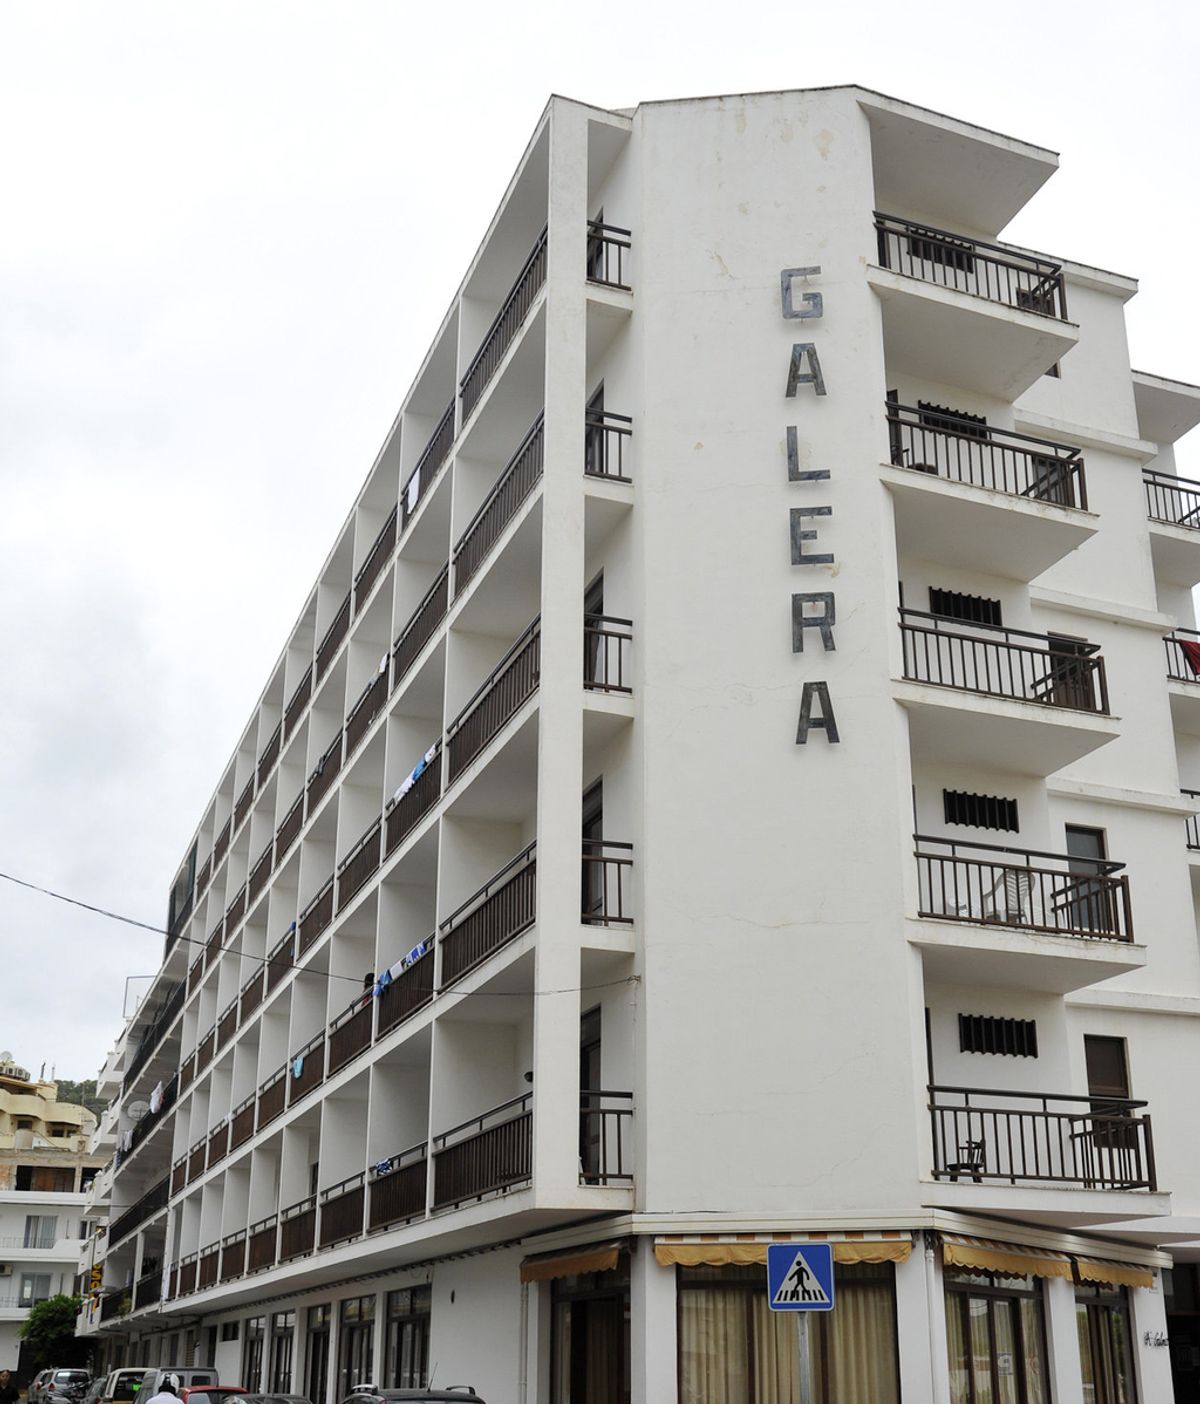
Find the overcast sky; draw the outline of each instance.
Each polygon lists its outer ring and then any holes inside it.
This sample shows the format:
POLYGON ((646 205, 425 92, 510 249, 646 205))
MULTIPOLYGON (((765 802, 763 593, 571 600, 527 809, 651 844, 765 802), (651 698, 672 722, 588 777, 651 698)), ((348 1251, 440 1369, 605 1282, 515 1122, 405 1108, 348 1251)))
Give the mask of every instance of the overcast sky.
MULTIPOLYGON (((1062 169, 1007 233, 1024 244, 1140 277, 1142 291, 1127 309, 1134 366, 1197 382, 1196 12, 1170 4, 1004 5, 642 3, 262 3, 68 3, 39 0, 0 8, 0 870, 154 923, 164 920, 168 887, 201 812, 550 92, 619 108, 654 98, 856 82, 1061 151, 1062 169)), ((120 1024, 125 977, 155 970, 162 941, 0 882, 0 1049, 69 1077, 93 1076, 120 1024)), ((1200 478, 1200 448, 1191 448, 1180 468, 1200 478)))

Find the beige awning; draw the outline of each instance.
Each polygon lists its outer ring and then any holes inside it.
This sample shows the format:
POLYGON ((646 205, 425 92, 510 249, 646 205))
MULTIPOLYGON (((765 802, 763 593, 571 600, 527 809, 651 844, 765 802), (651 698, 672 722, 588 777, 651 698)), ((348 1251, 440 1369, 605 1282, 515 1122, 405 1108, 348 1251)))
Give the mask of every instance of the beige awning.
MULTIPOLYGON (((663 1266, 737 1266, 766 1265, 769 1243, 765 1241, 734 1241, 668 1240, 658 1239, 654 1249, 656 1260, 663 1266)), ((831 1242, 834 1261, 842 1264, 904 1262, 911 1256, 912 1245, 909 1239, 863 1240, 831 1242)), ((825 1243, 827 1239, 813 1240, 794 1240, 798 1247, 809 1241, 825 1243)))
POLYGON ((1004 1275, 1072 1278, 1072 1263, 1067 1254, 1050 1250, 946 1233, 942 1235, 944 1264, 994 1272, 1004 1275))
POLYGON ((524 1283, 544 1281, 586 1273, 609 1271, 616 1268, 622 1245, 616 1241, 553 1253, 532 1256, 523 1260, 520 1266, 520 1281, 524 1283))
POLYGON ((1153 1284, 1153 1270, 1139 1265, 1091 1259, 1076 1258, 1076 1267, 1081 1281, 1132 1287, 1150 1288, 1153 1284))

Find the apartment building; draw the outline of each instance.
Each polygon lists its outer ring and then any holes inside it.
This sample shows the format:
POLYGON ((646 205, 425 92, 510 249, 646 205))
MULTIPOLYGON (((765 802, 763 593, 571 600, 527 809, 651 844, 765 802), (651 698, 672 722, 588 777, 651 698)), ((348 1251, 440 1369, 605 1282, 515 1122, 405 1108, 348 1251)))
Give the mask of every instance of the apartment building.
POLYGON ((1200 1060, 1200 647, 1190 590, 1200 579, 1200 486, 1178 473, 1173 446, 1200 418, 1200 389, 1130 367, 1122 314, 1133 279, 1001 241, 1002 231, 1056 169, 1053 152, 861 88, 839 88, 601 108, 552 99, 202 815, 172 889, 163 965, 113 1064, 119 1153, 95 1320, 106 1364, 211 1359, 226 1379, 336 1402, 356 1384, 474 1383, 491 1404, 1106 1403, 1190 1398, 1200 1368, 1200 1141, 1193 1073, 1200 1060), (812 1319, 770 1312, 763 1263, 774 1241, 833 1245, 835 1309, 812 1319))

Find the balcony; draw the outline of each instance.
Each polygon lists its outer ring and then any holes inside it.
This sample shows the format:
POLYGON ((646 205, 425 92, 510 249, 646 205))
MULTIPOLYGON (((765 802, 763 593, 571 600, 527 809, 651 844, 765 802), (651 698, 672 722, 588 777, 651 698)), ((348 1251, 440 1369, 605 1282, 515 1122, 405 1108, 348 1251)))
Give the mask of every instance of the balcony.
POLYGON ((1158 578, 1189 588, 1200 581, 1200 482, 1144 468, 1143 479, 1155 571, 1158 578))
POLYGON ((280 1218, 280 1245, 279 1252, 280 1262, 310 1254, 315 1246, 316 1224, 316 1196, 310 1196, 282 1211, 280 1218))
POLYGON ((343 733, 340 728, 306 781, 307 803, 307 812, 311 816, 320 800, 331 787, 341 767, 343 733))
POLYGON ((364 834, 358 839, 337 869, 337 909, 340 913, 354 896, 378 869, 381 856, 381 818, 377 817, 372 822, 364 834))
POLYGON ((456 600, 476 573, 507 526, 542 476, 544 464, 543 418, 540 413, 454 547, 452 558, 454 570, 454 595, 456 600))
POLYGON ((302 913, 299 922, 299 947, 301 955, 307 951, 329 925, 333 916, 334 892, 334 878, 332 874, 302 913))
POLYGON ((632 1133, 633 1093, 595 1090, 580 1090, 580 1183, 588 1185, 633 1184, 632 1133))
POLYGON ((903 608, 900 613, 904 682, 894 686, 895 697, 909 710, 910 738, 915 756, 1037 775, 1049 774, 1117 736, 1118 728, 1110 718, 1104 661, 1095 645, 1082 640, 969 622, 903 608))
POLYGON ((159 1305, 162 1287, 162 1271, 156 1268, 140 1277, 134 1285, 132 1305, 133 1309, 137 1310, 159 1305))
POLYGON ((226 1046, 234 1036, 238 1026, 238 999, 235 997, 222 1013, 219 1018, 217 1040, 220 1047, 226 1046))
POLYGON ((632 692, 629 664, 629 653, 632 642, 632 621, 605 615, 586 614, 584 618, 584 687, 590 691, 626 693, 632 692))
POLYGON ((211 1168, 221 1161, 228 1154, 230 1134, 230 1124, 227 1117, 209 1132, 207 1146, 207 1168, 211 1168))
POLYGON ((275 1214, 250 1225, 248 1233, 247 1272, 251 1273, 274 1265, 276 1260, 279 1215, 275 1214))
MULTIPOLYGON (((129 1314, 133 1305, 131 1289, 127 1287, 122 1287, 105 1292, 101 1300, 100 1321, 108 1321, 129 1314)), ((19 1305, 28 1305, 24 1301, 19 1305)))
POLYGON ((276 852, 282 862, 303 827, 305 792, 303 787, 278 827, 276 834, 276 852))
POLYGON ((274 841, 273 836, 267 843, 252 867, 247 886, 247 901, 252 904, 263 890, 272 872, 274 856, 274 841))
POLYGON ((502 658, 447 730, 448 778, 453 783, 514 715, 537 688, 540 677, 540 618, 533 621, 502 658))
POLYGON ((582 907, 581 918, 584 924, 596 926, 628 925, 633 923, 629 887, 633 861, 632 844, 601 839, 585 839, 583 843, 582 866, 582 907))
POLYGON ((400 507, 402 515, 402 529, 406 529, 420 502, 432 488, 449 456, 455 435, 455 403, 453 398, 444 412, 413 470, 401 489, 400 507))
POLYGON ((295 689, 285 708, 284 729, 287 737, 291 736, 311 697, 313 680, 313 668, 311 663, 295 689))
POLYGON ((331 1076, 356 1057, 369 1046, 372 1040, 373 1002, 369 990, 365 995, 359 996, 330 1023, 328 1037, 329 1046, 328 1065, 328 1075, 331 1076))
POLYGON ((527 1093, 433 1138, 434 1177, 433 1208, 439 1210, 454 1207, 470 1200, 509 1190, 530 1180, 532 1141, 532 1093, 527 1093))
POLYGON ((587 282, 628 292, 631 286, 628 281, 627 257, 631 249, 631 230, 589 219, 587 229, 586 260, 587 282))
POLYGON ((448 604, 449 563, 443 568, 399 635, 393 647, 393 686, 398 687, 446 615, 448 604))
POLYGON ((394 975, 389 970, 389 979, 377 999, 376 1039, 379 1039, 423 1008, 432 1000, 434 988, 434 951, 435 937, 433 933, 410 951, 394 975))
POLYGON ((249 812, 253 802, 255 790, 255 776, 252 772, 237 800, 234 812, 234 830, 238 830, 249 812))
POLYGON ((319 1247, 324 1248, 359 1237, 362 1233, 366 1192, 364 1171, 358 1173, 323 1191, 321 1197, 319 1233, 319 1247))
POLYGON ((168 1204, 170 1190, 169 1177, 164 1177, 142 1196, 128 1209, 122 1212, 112 1223, 109 1229, 108 1240, 110 1249, 168 1204))
POLYGON ((388 856, 435 806, 441 794, 442 766, 442 748, 440 741, 435 745, 434 753, 428 760, 422 759, 398 789, 385 810, 385 845, 388 856))
POLYGON ((877 212, 875 218, 879 264, 868 276, 883 303, 885 351, 889 364, 938 382, 975 388, 1003 399, 1016 399, 1076 343, 1078 331, 1068 320, 1061 264, 1011 249, 877 212))
POLYGON ((530 927, 535 919, 536 844, 530 844, 456 910, 441 926, 440 944, 442 948, 441 987, 445 989, 530 927))
POLYGON ((221 1253, 219 1244, 213 1244, 202 1250, 199 1260, 197 1278, 197 1290, 204 1290, 214 1285, 219 1278, 221 1253))
POLYGON ((546 277, 547 257, 547 232, 543 229, 460 383, 463 423, 467 420, 480 399, 529 313, 546 277))
POLYGON ((137 1076, 145 1066, 181 1010, 186 996, 185 986, 182 982, 174 988, 168 996, 162 1008, 142 1035, 137 1047, 123 1078, 123 1091, 128 1092, 133 1086, 137 1076))
POLYGON ((262 1001, 265 991, 265 967, 260 966, 246 981, 241 988, 239 996, 239 1024, 245 1024, 250 1016, 262 1001))
POLYGON ((288 1064, 290 1075, 288 1079, 288 1107, 293 1105, 323 1082, 325 1074, 325 1031, 321 1030, 316 1036, 290 1057, 288 1064))
MULTIPOLYGON (((1187 849, 1192 852, 1200 852, 1200 814, 1192 814, 1187 817, 1185 822, 1186 842, 1187 849)), ((1200 791, 1181 789, 1182 795, 1200 804, 1200 791)))
POLYGON ((256 773, 259 787, 263 784, 278 758, 281 744, 282 722, 276 727, 268 740, 258 761, 256 773))
POLYGON ((388 694, 388 667, 386 656, 383 665, 363 690, 346 717, 345 728, 345 752, 347 759, 351 756, 383 706, 388 694))
POLYGON ((317 649, 315 678, 318 683, 324 675, 336 654, 349 628, 351 605, 351 592, 348 592, 322 638, 317 649))
POLYGON ((258 1091, 256 1129, 260 1131, 283 1112, 285 1104, 288 1070, 286 1066, 281 1068, 262 1083, 258 1091))
POLYGON ((220 1281, 225 1282, 241 1278, 246 1272, 247 1234, 244 1229, 222 1238, 220 1252, 220 1281))
POLYGON ((1164 640, 1169 699, 1175 727, 1180 731, 1190 735, 1200 735, 1200 631, 1176 627, 1164 640))
POLYGON ((398 510, 394 508, 378 534, 355 578, 353 587, 354 613, 356 617, 370 593, 375 581, 387 563, 396 540, 398 510))
POLYGON ((587 477, 622 483, 629 483, 633 480, 627 475, 627 449, 632 436, 632 419, 628 416, 605 411, 589 409, 585 414, 584 449, 584 472, 587 477))
POLYGON ((235 1108, 230 1117, 230 1129, 229 1148, 231 1152, 251 1138, 255 1131, 256 1094, 253 1093, 235 1108))
POLYGON ((268 994, 276 988, 294 964, 297 928, 296 923, 292 923, 288 930, 270 953, 266 965, 266 990, 268 994))
POLYGON ((368 1232, 384 1228, 424 1216, 427 1194, 427 1145, 423 1142, 375 1166, 369 1189, 368 1216, 368 1232))

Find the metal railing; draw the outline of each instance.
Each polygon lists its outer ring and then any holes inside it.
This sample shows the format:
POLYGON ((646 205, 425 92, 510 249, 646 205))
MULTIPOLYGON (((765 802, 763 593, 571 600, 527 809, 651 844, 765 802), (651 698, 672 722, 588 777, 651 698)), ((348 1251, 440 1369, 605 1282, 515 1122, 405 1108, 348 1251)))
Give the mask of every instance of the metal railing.
POLYGON ((239 995, 239 1023, 244 1023, 261 1002, 265 993, 266 965, 260 965, 248 978, 242 986, 239 995))
POLYGON ((211 876, 212 866, 212 856, 211 852, 198 870, 195 887, 195 893, 197 897, 202 894, 207 887, 211 876))
POLYGON ((625 256, 631 249, 631 230, 590 219, 587 226, 586 255, 586 275, 589 282, 626 290, 631 286, 626 280, 625 256))
POLYGON ((223 859, 229 844, 232 826, 232 818, 226 820, 225 824, 219 832, 215 841, 212 859, 214 872, 223 859))
POLYGON ((358 997, 329 1024, 328 1039, 329 1044, 328 1065, 328 1075, 331 1076, 369 1046, 372 1038, 373 1002, 371 990, 358 997))
POLYGON ((632 417, 599 410, 590 410, 585 413, 584 450, 584 472, 586 476, 626 483, 633 481, 626 473, 626 442, 632 438, 632 417))
POLYGON ((218 1280, 220 1267, 220 1244, 211 1244, 202 1251, 199 1259, 197 1279, 197 1290, 203 1290, 215 1284, 218 1280))
POLYGON ((281 822, 276 832, 276 851, 281 861, 301 831, 304 821, 305 790, 303 786, 281 822))
POLYGON ((347 715, 344 729, 346 758, 350 757, 385 703, 388 693, 388 668, 386 662, 381 672, 377 671, 365 687, 347 715))
POLYGON ((179 1260, 178 1269, 178 1295, 188 1295, 196 1289, 196 1281, 198 1254, 192 1253, 179 1260))
POLYGON ((540 413, 458 540, 452 553, 454 572, 454 597, 458 597, 475 574, 502 533, 542 476, 544 465, 543 417, 540 413))
POLYGON ((1065 287, 1062 264, 926 225, 875 212, 879 263, 886 268, 924 281, 980 296, 990 301, 1061 320, 1067 317, 1065 287))
POLYGON ((631 692, 628 655, 632 640, 632 620, 603 615, 584 614, 584 685, 588 690, 627 693, 631 692))
POLYGON ((204 969, 207 970, 215 961, 220 954, 222 938, 226 919, 223 915, 217 920, 216 924, 206 939, 204 950, 202 955, 204 969))
POLYGON ((915 835, 919 916, 982 925, 1002 925, 1055 935, 1132 941, 1134 932, 1128 878, 1121 863, 915 835))
POLYGON ((220 1280, 223 1282, 242 1277, 245 1273, 247 1252, 247 1230, 240 1230, 223 1238, 221 1244, 220 1271, 220 1280))
POLYGON ((389 855, 430 811, 436 803, 441 794, 442 748, 439 740, 433 755, 406 791, 389 801, 385 814, 385 850, 389 855))
POLYGON ((271 951, 268 957, 266 967, 266 992, 270 993, 278 986, 294 963, 297 928, 294 922, 285 934, 271 951))
POLYGON ((540 678, 540 617, 534 620, 510 648, 447 729, 448 779, 451 784, 483 750, 491 740, 537 689, 540 678))
POLYGON ((1110 713, 1104 662, 1097 645, 1078 640, 1054 637, 1013 629, 953 619, 901 607, 900 614, 905 679, 990 696, 1103 715, 1110 713))
POLYGON ((633 1093, 596 1090, 580 1090, 580 1182, 586 1184, 633 1183, 632 1135, 633 1093))
POLYGON ((382 1037, 428 1004, 432 1000, 434 989, 434 955, 435 933, 431 933, 418 947, 413 948, 411 963, 399 971, 384 988, 377 999, 376 1040, 382 1037))
POLYGON ((433 1138, 434 1178, 433 1207, 440 1210, 527 1182, 531 1176, 532 1122, 532 1093, 527 1093, 433 1138))
POLYGON ((337 652, 348 630, 350 620, 351 602, 351 592, 348 591, 321 640, 316 655, 315 681, 320 681, 337 652))
POLYGON ((260 1130, 281 1114, 284 1109, 286 1097, 288 1069, 285 1065, 263 1082, 259 1088, 257 1102, 256 1130, 260 1130))
POLYGON ((136 1078, 145 1066, 180 1012, 187 994, 185 983, 181 982, 173 988, 162 1007, 141 1037, 137 1048, 123 1077, 123 1091, 129 1091, 136 1078))
POLYGON ((449 563, 440 572, 402 630, 393 647, 393 687, 397 687, 406 675, 446 614, 448 605, 449 563))
POLYGON ((377 816, 337 867, 337 909, 339 913, 379 867, 381 856, 381 818, 377 816))
POLYGON ((358 1173, 324 1190, 321 1195, 319 1234, 319 1245, 322 1249, 360 1236, 363 1232, 364 1212, 366 1200, 365 1172, 358 1173))
POLYGON ((205 1173, 207 1162, 207 1136, 204 1136, 190 1148, 188 1155, 187 1172, 187 1184, 192 1184, 205 1173))
POLYGON ((320 800, 332 785, 341 767, 342 749, 344 733, 340 728, 306 781, 307 805, 307 812, 311 816, 320 800))
POLYGON ((423 1142, 375 1165, 369 1188, 367 1229, 372 1231, 424 1215, 426 1204, 427 1176, 427 1144, 423 1142))
MULTIPOLYGON (((173 1164, 170 1177, 170 1194, 173 1196, 177 1194, 186 1186, 187 1178, 187 1159, 186 1154, 173 1164)), ((113 1242, 110 1229, 109 1242, 113 1242)))
POLYGON ((251 809, 255 793, 255 776, 252 772, 236 802, 234 813, 234 827, 235 831, 239 828, 251 809))
POLYGON ((254 1272, 274 1265, 276 1261, 279 1215, 275 1214, 250 1225, 248 1232, 247 1272, 254 1272))
POLYGON ((547 261, 547 230, 543 229, 460 382, 463 422, 469 417, 524 322, 545 280, 547 261))
POLYGON ((288 1088, 287 1099, 289 1107, 320 1085, 325 1078, 325 1030, 323 1029, 288 1059, 289 1075, 287 1079, 288 1088))
POLYGON ((1200 632, 1177 627, 1170 635, 1163 637, 1167 656, 1167 675, 1170 680, 1192 683, 1200 683, 1200 632))
POLYGON ((276 726, 264 747, 258 761, 256 775, 260 788, 273 767, 279 755, 282 733, 282 720, 276 726))
POLYGON ((211 1168, 227 1155, 229 1147, 230 1126, 229 1120, 225 1119, 209 1132, 207 1146, 207 1167, 211 1168))
MULTIPOLYGON (((100 1319, 104 1321, 111 1320, 129 1313, 132 1309, 132 1296, 130 1287, 124 1287, 111 1290, 105 1293, 101 1299, 100 1319)), ((32 1305, 32 1300, 27 1302, 22 1299, 20 1305, 32 1305)))
POLYGON ((195 1069, 197 1077, 205 1069, 212 1060, 215 1052, 216 1034, 216 1027, 215 1023, 206 1032, 199 1042, 196 1052, 196 1065, 195 1069))
POLYGON ((625 925, 633 922, 630 904, 629 880, 633 862, 631 843, 597 839, 583 839, 581 898, 581 920, 588 925, 625 925))
POLYGON ((315 1245, 316 1221, 316 1196, 310 1196, 283 1210, 280 1216, 280 1239, 279 1256, 281 1262, 312 1252, 315 1245))
POLYGON ((1200 531, 1200 482, 1143 468, 1143 480, 1149 518, 1155 521, 1200 531))
POLYGON ((290 737, 311 697, 314 667, 310 664, 286 705, 284 719, 284 728, 286 736, 290 737))
POLYGON ((161 1297, 163 1275, 160 1268, 156 1268, 140 1276, 133 1289, 133 1309, 137 1310, 159 1304, 161 1297))
POLYGON ((164 1176, 131 1206, 120 1214, 111 1224, 108 1231, 108 1243, 110 1249, 156 1213, 167 1205, 170 1194, 170 1176, 164 1176))
POLYGON ((117 1165, 124 1164, 138 1148, 163 1122, 164 1114, 173 1106, 180 1088, 180 1076, 177 1072, 163 1087, 158 1107, 154 1111, 150 1111, 132 1128, 128 1149, 122 1154, 119 1150, 114 1158, 117 1165))
MULTIPOLYGON (((1200 815, 1194 814, 1187 816, 1185 823, 1186 845, 1189 850, 1200 851, 1200 815)), ((1185 789, 1181 789, 1181 794, 1194 800, 1200 801, 1200 791, 1185 789)))
POLYGON ((456 910, 441 924, 439 941, 442 949, 441 988, 446 988, 532 925, 535 919, 536 843, 531 843, 456 910))
POLYGON ((300 953, 307 951, 329 925, 333 916, 334 892, 334 875, 331 876, 304 910, 299 918, 300 953))
POLYGON ((890 461, 893 465, 1027 499, 1083 509, 1087 507, 1084 462, 1080 450, 1013 431, 987 426, 950 414, 887 401, 890 461))
POLYGON ((941 1086, 928 1087, 933 1140, 933 1173, 936 1179, 956 1181, 1057 1184, 1098 1190, 1157 1190, 1150 1117, 1133 1115, 1147 1104, 1122 1098, 1050 1094, 941 1086))
POLYGON ((195 1074, 195 1060, 194 1052, 189 1054, 182 1060, 179 1072, 179 1093, 186 1091, 193 1081, 195 1074))
POLYGON ((363 563, 355 577, 353 586, 354 612, 356 616, 369 594, 375 582, 388 560, 396 540, 398 509, 394 507, 374 541, 363 563))
POLYGON ((274 857, 274 838, 272 835, 251 870, 247 885, 246 894, 248 903, 253 903, 265 886, 272 872, 274 857))
POLYGON ((238 1005, 238 999, 236 995, 219 1017, 217 1027, 217 1037, 218 1045, 223 1047, 230 1041, 237 1029, 239 1016, 238 1005))
POLYGON ((455 436, 455 402, 452 398, 421 454, 416 465, 401 489, 400 506, 402 517, 402 529, 407 527, 421 500, 436 480, 449 455, 455 436))
POLYGON ((230 1115, 230 1150, 235 1149, 249 1139, 254 1134, 257 1094, 252 1092, 230 1115))

